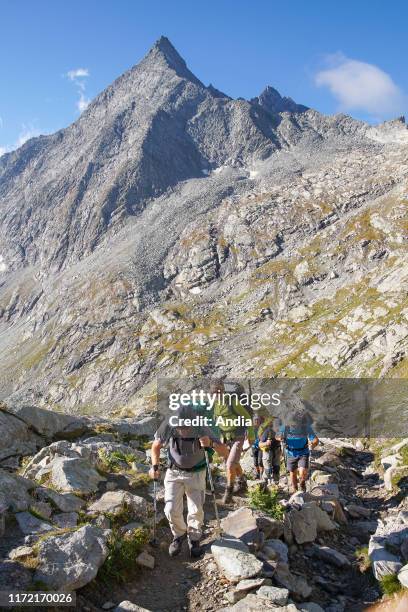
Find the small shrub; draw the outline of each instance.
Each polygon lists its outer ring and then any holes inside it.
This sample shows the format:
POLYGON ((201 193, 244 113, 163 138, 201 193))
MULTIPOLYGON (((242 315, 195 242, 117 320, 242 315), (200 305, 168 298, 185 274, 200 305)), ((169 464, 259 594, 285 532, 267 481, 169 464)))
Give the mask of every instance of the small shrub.
POLYGON ((402 586, 398 579, 397 574, 390 574, 382 577, 380 583, 381 589, 384 595, 390 596, 402 590, 402 586))
POLYGON ((368 548, 369 547, 365 546, 363 547, 357 548, 354 553, 355 557, 359 563, 359 567, 360 571, 364 573, 364 572, 368 571, 371 567, 371 561, 368 554, 368 548))
POLYGON ((126 454, 119 451, 115 451, 109 452, 104 449, 100 449, 98 453, 99 465, 101 470, 107 472, 116 472, 120 471, 124 464, 129 466, 136 460, 136 456, 131 453, 126 454))
POLYGON ((108 542, 109 553, 103 565, 99 571, 98 576, 108 586, 111 581, 124 582, 130 577, 135 568, 135 560, 147 542, 149 537, 148 532, 144 529, 137 529, 122 535, 119 530, 114 529, 108 542))
POLYGON ((255 487, 248 492, 249 503, 251 507, 260 510, 264 512, 273 518, 282 521, 285 513, 283 506, 279 503, 277 491, 271 491, 268 489, 264 490, 259 487, 255 487))

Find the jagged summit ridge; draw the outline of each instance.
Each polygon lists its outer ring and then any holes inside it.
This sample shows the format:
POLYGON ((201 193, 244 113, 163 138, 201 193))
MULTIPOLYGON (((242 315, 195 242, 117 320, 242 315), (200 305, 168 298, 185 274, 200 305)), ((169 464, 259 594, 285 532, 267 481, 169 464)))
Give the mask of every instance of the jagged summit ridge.
POLYGON ((294 102, 291 97, 282 97, 276 89, 268 85, 259 96, 250 100, 252 104, 257 104, 266 110, 271 113, 291 112, 294 113, 302 113, 308 110, 308 107, 294 102))

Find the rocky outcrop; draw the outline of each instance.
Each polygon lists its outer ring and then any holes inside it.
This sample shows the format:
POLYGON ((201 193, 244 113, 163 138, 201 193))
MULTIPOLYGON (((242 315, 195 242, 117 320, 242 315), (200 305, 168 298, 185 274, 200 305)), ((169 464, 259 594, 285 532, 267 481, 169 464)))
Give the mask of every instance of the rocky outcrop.
POLYGON ((91 526, 86 525, 72 533, 68 533, 46 539, 41 542, 39 546, 38 565, 34 579, 40 581, 55 590, 73 591, 90 582, 97 574, 99 568, 103 563, 108 553, 107 543, 108 533, 91 526))

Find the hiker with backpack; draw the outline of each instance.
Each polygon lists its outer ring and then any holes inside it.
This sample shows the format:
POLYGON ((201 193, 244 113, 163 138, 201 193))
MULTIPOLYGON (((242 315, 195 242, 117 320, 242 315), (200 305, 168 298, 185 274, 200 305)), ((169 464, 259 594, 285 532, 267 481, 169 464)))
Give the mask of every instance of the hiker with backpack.
POLYGON ((252 425, 252 418, 249 410, 241 404, 239 397, 244 391, 242 387, 237 384, 235 392, 225 393, 225 386, 223 380, 216 380, 211 383, 210 390, 211 394, 217 394, 219 400, 214 403, 214 418, 218 425, 220 433, 220 439, 229 449, 229 453, 226 462, 227 484, 222 501, 225 505, 231 502, 233 493, 238 493, 245 490, 247 486, 246 481, 240 462, 242 452, 245 438, 251 446, 254 439, 254 435, 252 425), (231 421, 240 420, 239 424, 232 424, 231 421), (224 422, 219 423, 220 419, 224 422), (250 425, 243 424, 250 423, 250 425))
POLYGON ((311 449, 317 445, 319 441, 312 427, 311 420, 302 402, 300 402, 301 406, 297 408, 285 419, 285 423, 280 427, 277 439, 282 441, 286 456, 287 468, 290 474, 291 488, 293 493, 299 490, 305 493, 308 476, 308 471, 310 467, 310 459, 311 449))
MULTIPOLYGON (((169 547, 169 554, 172 558, 181 552, 184 541, 187 539, 190 556, 197 557, 202 553, 200 542, 204 517, 204 509, 206 482, 206 450, 210 455, 215 451, 224 458, 228 457, 229 449, 215 436, 213 431, 207 427, 172 427, 167 418, 160 426, 155 435, 151 450, 151 456, 152 466, 149 473, 151 478, 157 481, 160 477, 160 451, 162 447, 166 447, 168 451, 168 467, 164 478, 165 498, 165 507, 164 511, 174 538, 169 547), (184 517, 184 494, 187 499, 187 525, 184 517)), ((184 419, 192 419, 196 414, 193 406, 182 406, 172 415, 177 417, 181 424, 184 419)))
POLYGON ((262 459, 264 467, 264 471, 263 476, 264 484, 268 485, 273 481, 274 485, 279 485, 281 456, 281 446, 280 442, 277 438, 277 433, 275 427, 275 417, 266 417, 258 430, 259 442, 259 446, 262 452, 262 459))

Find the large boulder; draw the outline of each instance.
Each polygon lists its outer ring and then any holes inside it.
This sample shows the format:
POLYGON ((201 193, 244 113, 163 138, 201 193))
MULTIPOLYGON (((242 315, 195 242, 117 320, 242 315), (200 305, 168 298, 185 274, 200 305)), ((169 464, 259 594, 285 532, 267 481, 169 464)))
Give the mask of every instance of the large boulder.
POLYGON ((227 536, 240 539, 247 544, 259 544, 259 535, 258 522, 256 514, 254 511, 247 507, 242 507, 237 510, 228 514, 226 517, 221 520, 221 524, 222 532, 227 536))
POLYGON ((15 512, 23 511, 27 510, 30 505, 33 501, 28 492, 36 486, 33 482, 25 478, 16 475, 12 475, 4 470, 0 469, 0 491, 4 500, 11 509, 15 512))
POLYGON ((147 515, 148 507, 147 501, 142 497, 130 493, 126 491, 107 491, 102 497, 91 505, 87 511, 91 514, 107 514, 116 515, 121 513, 126 508, 132 511, 135 517, 144 517, 147 515))
POLYGON ((27 425, 38 434, 48 439, 52 439, 56 437, 62 438, 77 437, 84 433, 88 428, 85 418, 82 418, 60 413, 33 406, 25 405, 27 406, 8 406, 7 411, 12 414, 27 425))
POLYGON ((28 455, 36 453, 38 447, 41 446, 42 441, 40 437, 30 430, 27 424, 4 411, 0 403, 0 460, 13 456, 28 455))
POLYGON ((254 577, 258 575, 262 569, 263 563, 250 553, 248 547, 241 540, 233 538, 224 538, 214 542, 211 547, 211 551, 221 573, 232 583, 237 583, 241 580, 254 577))
POLYGON ((53 590, 73 591, 82 587, 95 578, 99 569, 107 557, 108 552, 107 541, 110 532, 86 525, 75 531, 45 539, 39 544, 38 564, 34 579, 43 583, 53 590))
POLYGON ((62 491, 66 492, 70 492, 87 495, 97 491, 99 484, 107 479, 102 476, 85 460, 80 458, 60 457, 55 457, 52 464, 51 477, 53 485, 62 491))

